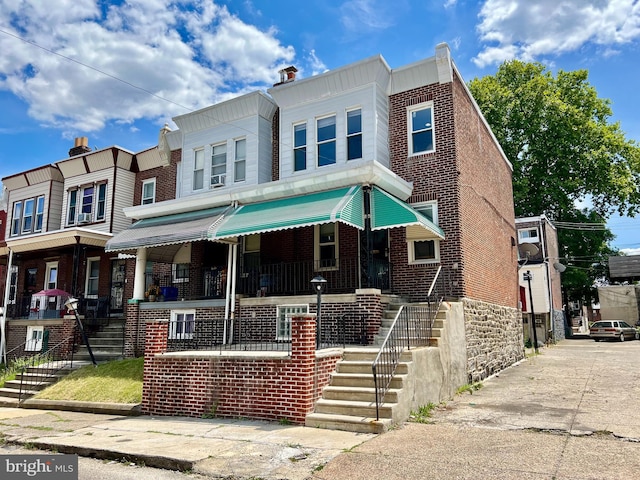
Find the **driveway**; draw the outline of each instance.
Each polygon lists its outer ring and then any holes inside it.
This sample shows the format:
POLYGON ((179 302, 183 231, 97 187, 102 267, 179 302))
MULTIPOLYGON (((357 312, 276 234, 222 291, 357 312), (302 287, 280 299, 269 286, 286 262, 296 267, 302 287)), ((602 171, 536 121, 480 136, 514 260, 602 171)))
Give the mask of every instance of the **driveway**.
POLYGON ((540 355, 531 357, 485 381, 479 390, 462 394, 434 410, 431 424, 409 423, 396 430, 380 436, 340 455, 314 476, 318 479, 455 479, 621 479, 640 478, 640 341, 598 343, 587 339, 570 339, 540 350, 540 355))

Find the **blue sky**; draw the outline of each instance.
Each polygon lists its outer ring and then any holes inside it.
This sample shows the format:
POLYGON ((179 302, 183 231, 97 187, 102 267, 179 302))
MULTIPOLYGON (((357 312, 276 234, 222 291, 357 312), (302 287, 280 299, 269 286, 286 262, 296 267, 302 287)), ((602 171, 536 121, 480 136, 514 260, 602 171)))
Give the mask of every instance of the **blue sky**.
MULTIPOLYGON (((640 97, 636 92, 640 69, 640 0, 393 0, 305 0, 236 0, 23 0, 19 2, 0 1, 0 178, 66 158, 76 136, 87 136, 92 149, 118 145, 135 152, 156 145, 159 129, 173 117, 255 89, 265 89, 278 80, 278 69, 295 64, 300 79, 381 53, 393 69, 433 55, 438 42, 448 42, 455 62, 466 81, 494 73, 502 61, 515 58, 543 63, 553 70, 588 69, 590 82, 602 97, 612 100, 613 121, 619 121, 628 138, 640 142, 640 97)), ((630 253, 640 253, 640 219, 613 218, 607 223, 617 237, 613 245, 630 253)))

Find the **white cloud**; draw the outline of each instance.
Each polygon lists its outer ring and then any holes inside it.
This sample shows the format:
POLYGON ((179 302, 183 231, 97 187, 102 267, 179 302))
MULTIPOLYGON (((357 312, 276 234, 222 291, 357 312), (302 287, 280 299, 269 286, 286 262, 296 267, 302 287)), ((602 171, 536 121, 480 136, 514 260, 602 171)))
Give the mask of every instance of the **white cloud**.
POLYGON ((324 62, 321 61, 318 57, 315 50, 311 50, 308 55, 308 62, 310 65, 312 71, 311 74, 314 75, 320 74, 325 72, 328 70, 324 62))
POLYGON ((349 0, 340 7, 341 13, 341 22, 346 29, 352 32, 364 33, 368 31, 385 29, 393 25, 396 12, 400 2, 389 2, 385 0, 349 0))
POLYGON ((632 249, 629 248, 625 249, 621 249, 620 251, 625 254, 629 256, 634 255, 640 255, 640 248, 638 248, 632 249))
POLYGON ((58 0, 55 8, 40 0, 25 0, 20 2, 0 2, 0 18, 7 19, 1 28, 8 33, 0 33, 0 89, 10 91, 29 104, 29 115, 46 125, 58 127, 73 136, 73 131, 98 131, 111 122, 130 124, 141 118, 154 119, 185 113, 185 108, 196 109, 251 89, 269 87, 278 79, 278 68, 292 63, 296 54, 292 47, 280 45, 275 28, 262 31, 230 14, 226 7, 217 5, 210 0, 137 0, 104 7, 102 0, 58 0))
POLYGON ((603 47, 609 55, 615 52, 615 46, 635 41, 640 37, 640 3, 636 0, 537 0, 533 2, 529 0, 486 0, 479 14, 481 21, 477 28, 481 41, 486 45, 473 61, 480 67, 516 58, 526 61, 531 61, 545 55, 552 55, 575 51, 589 43, 603 47))

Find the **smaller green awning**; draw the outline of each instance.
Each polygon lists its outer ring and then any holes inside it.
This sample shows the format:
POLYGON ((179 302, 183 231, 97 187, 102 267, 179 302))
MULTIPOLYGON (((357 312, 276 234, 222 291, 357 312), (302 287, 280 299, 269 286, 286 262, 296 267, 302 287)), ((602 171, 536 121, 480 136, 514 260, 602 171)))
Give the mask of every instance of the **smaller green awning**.
POLYGON ((407 204, 375 186, 371 190, 371 230, 378 230, 397 227, 419 226, 425 229, 439 239, 445 239, 444 233, 441 228, 436 225, 425 216, 407 204))
POLYGON ((221 223, 210 235, 211 240, 218 240, 226 238, 302 227, 339 221, 364 230, 363 195, 361 186, 353 186, 337 189, 278 199, 240 206, 221 223))

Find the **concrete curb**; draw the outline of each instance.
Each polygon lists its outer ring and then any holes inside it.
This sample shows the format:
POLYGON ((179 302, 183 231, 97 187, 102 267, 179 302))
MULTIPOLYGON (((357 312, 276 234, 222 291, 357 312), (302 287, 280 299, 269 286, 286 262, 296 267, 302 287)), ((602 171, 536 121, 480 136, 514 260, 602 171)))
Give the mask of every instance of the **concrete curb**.
POLYGON ((50 410, 59 410, 77 412, 120 415, 127 416, 136 416, 141 415, 141 404, 103 403, 93 402, 71 401, 36 399, 27 399, 20 404, 20 408, 50 410))

